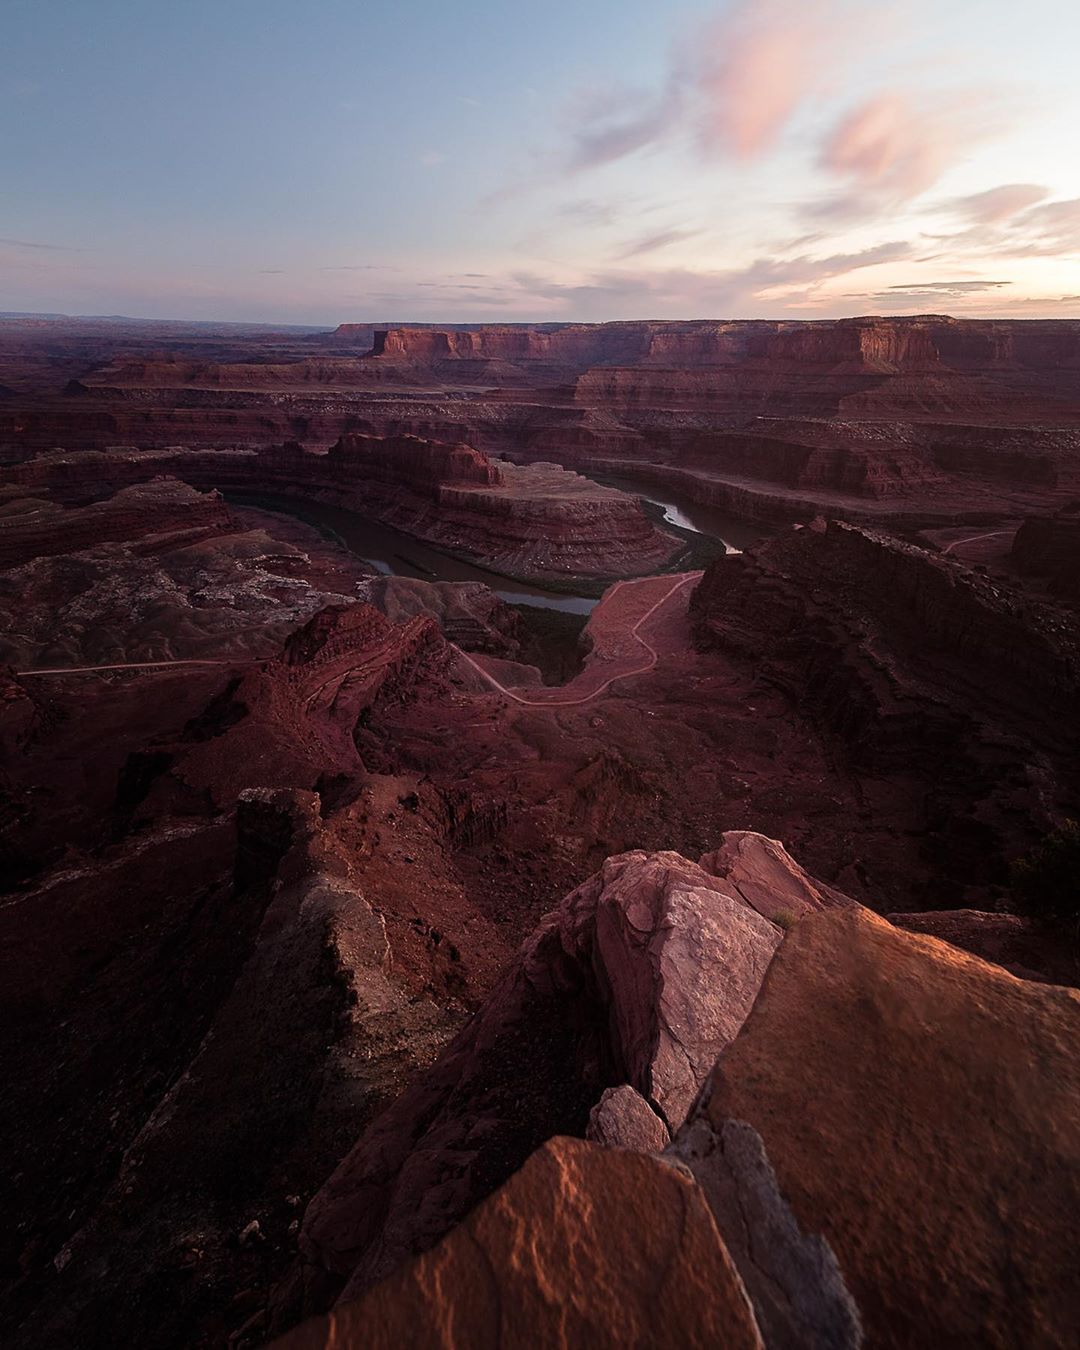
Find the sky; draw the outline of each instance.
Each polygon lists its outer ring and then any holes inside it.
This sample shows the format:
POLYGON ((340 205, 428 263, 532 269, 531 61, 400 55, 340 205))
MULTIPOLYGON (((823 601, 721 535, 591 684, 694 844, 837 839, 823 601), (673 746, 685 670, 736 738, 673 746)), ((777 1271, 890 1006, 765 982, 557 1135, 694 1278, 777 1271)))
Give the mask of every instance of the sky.
POLYGON ((329 325, 352 321, 540 321, 663 318, 827 317, 874 312, 1080 318, 1080 3, 1064 0, 733 0, 709 4, 648 0, 392 0, 0 0, 0 310, 329 325))

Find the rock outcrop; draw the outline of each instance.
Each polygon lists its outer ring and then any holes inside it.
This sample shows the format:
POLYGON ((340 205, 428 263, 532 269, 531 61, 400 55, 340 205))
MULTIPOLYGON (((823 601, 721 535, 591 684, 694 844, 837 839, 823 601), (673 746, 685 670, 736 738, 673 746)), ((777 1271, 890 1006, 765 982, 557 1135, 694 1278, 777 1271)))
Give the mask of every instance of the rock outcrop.
POLYGON ((198 491, 174 480, 156 479, 119 490, 99 503, 62 508, 53 501, 12 501, 5 535, 10 565, 0 569, 0 658, 19 669, 79 667, 115 663, 202 659, 212 662, 272 656, 290 631, 328 604, 348 602, 371 571, 366 564, 297 521, 271 538, 259 521, 228 509, 217 493, 198 491))
MULTIPOLYGON (((201 343, 175 337, 153 349, 129 333, 125 358, 60 363, 77 376, 64 387, 17 391, 0 405, 0 441, 18 454, 57 446, 256 447, 293 439, 323 450, 347 435, 412 435, 439 442, 461 442, 523 462, 553 461, 585 473, 633 476, 701 504, 762 522, 805 521, 822 511, 853 520, 915 528, 1009 520, 1054 510, 1080 492, 1080 384, 1077 323, 958 320, 934 315, 813 322, 640 322, 607 324, 343 326, 337 334, 309 335, 297 345, 250 338, 246 360, 234 340, 215 360, 201 343)), ((114 357, 115 345, 98 336, 101 354, 114 357)))
POLYGON ((1054 984, 1077 985, 1080 981, 1080 966, 1075 957, 1053 932, 1048 931, 1030 918, 1006 912, 994 913, 965 909, 929 911, 920 913, 892 913, 885 916, 897 927, 939 939, 1007 970, 1016 977, 1054 984))
POLYGON ((357 598, 374 606, 392 621, 399 623, 420 614, 427 614, 437 621, 447 639, 468 650, 487 652, 512 659, 519 655, 522 639, 522 625, 519 615, 497 596, 490 587, 474 582, 430 582, 395 576, 381 576, 357 585, 357 598))
POLYGON ((370 360, 425 367, 440 374, 443 364, 485 378, 492 363, 523 369, 537 368, 540 377, 591 370, 597 383, 632 372, 631 386, 638 401, 664 407, 680 396, 733 406, 759 404, 766 389, 779 411, 837 412, 846 400, 871 405, 905 403, 918 388, 924 413, 935 400, 941 410, 954 411, 959 402, 1006 394, 1012 407, 1064 396, 1064 407, 1075 413, 1080 355, 1080 325, 1070 322, 1019 323, 964 320, 932 315, 909 318, 870 317, 812 322, 758 321, 624 322, 595 325, 567 324, 552 330, 491 325, 464 332, 405 328, 376 332, 370 360), (680 388, 678 371, 702 372, 700 378, 680 388), (784 388, 772 382, 782 373, 784 388), (633 384, 640 371, 646 383, 633 384))
POLYGON ((479 1350, 520 1350, 539 1345, 571 1350, 584 1346, 722 1346, 737 1350, 763 1350, 754 1314, 699 1188, 686 1174, 656 1159, 561 1138, 548 1143, 439 1245, 356 1301, 340 1305, 326 1317, 306 1324, 276 1343, 280 1350, 389 1349, 407 1345, 423 1350, 466 1344, 479 1350))
POLYGON ((481 560, 496 570, 533 579, 635 573, 660 565, 679 549, 679 542, 655 529, 634 498, 553 464, 497 465, 468 446, 446 446, 413 438, 348 437, 327 454, 327 470, 341 493, 341 501, 429 541, 481 560))
POLYGON ((802 1230, 781 1190, 759 1133, 744 1121, 730 1119, 717 1126, 708 1119, 700 1100, 664 1156, 687 1167, 700 1184, 752 1303, 765 1341, 771 1350, 856 1349, 864 1343, 862 1321, 831 1246, 817 1232, 802 1230))
MULTIPOLYGON (((464 1318, 490 1338, 721 1341, 734 1308, 772 1350, 853 1350, 859 1344, 1069 1345, 1078 1320, 1070 1249, 1078 1172, 1076 1016, 1076 960, 1053 931, 1010 913, 1009 865, 1080 809, 1077 613, 1070 575, 1080 459, 1076 325, 960 323, 934 317, 813 324, 379 325, 326 334, 42 319, 0 322, 0 1079, 0 1146, 10 1176, 0 1248, 0 1338, 17 1350, 125 1345, 253 1347, 332 1307, 314 1341, 458 1335, 464 1318), (613 572, 649 573, 608 588, 588 618, 504 604, 488 587, 373 577, 356 517, 367 514, 507 573, 573 577, 574 606, 613 572), (650 522, 664 505, 713 531, 677 560, 650 522), (586 470, 658 489, 653 507, 579 477, 586 470), (760 521, 806 523, 769 541, 693 503, 760 521), (748 551, 717 561, 721 538, 748 551)), ((386 527, 378 558, 437 565, 386 527)))
MULTIPOLYGON (((676 855, 633 853, 612 859, 541 924, 479 1014, 436 1064, 367 1131, 308 1209, 302 1235, 303 1251, 314 1266, 347 1281, 346 1297, 354 1296, 413 1254, 429 1247, 524 1159, 537 1141, 554 1133, 585 1133, 589 1111, 607 1086, 628 1083, 668 1129, 680 1125, 715 1057, 738 1033, 784 930, 765 919, 732 882, 676 855)), ((751 835, 725 838, 721 856, 741 858, 740 882, 749 870, 764 878, 777 867, 773 842, 751 835), (746 862, 755 850, 762 854, 760 868, 746 862)), ((799 868, 779 867, 787 890, 798 886, 799 868)), ((805 889, 806 905, 828 902, 809 883, 805 889)))
MULTIPOLYGON (((1067 816, 1077 799, 1076 758, 1072 734, 1080 690, 1080 630, 1071 612, 1024 596, 948 557, 875 532, 835 522, 819 522, 710 565, 690 602, 699 646, 748 663, 822 729, 861 774, 922 785, 926 850, 942 888, 955 878, 953 894, 1006 883, 1006 861, 1027 851, 1059 816, 1067 816)), ((930 906, 944 901, 927 895, 930 906)))
POLYGON ((608 1147, 616 1147, 649 1153, 660 1153, 670 1141, 670 1133, 666 1124, 633 1087, 625 1083, 615 1087, 607 1088, 590 1113, 585 1138, 608 1147))
POLYGON ((234 524, 220 493, 199 491, 175 479, 161 478, 118 491, 114 496, 80 507, 65 509, 53 500, 13 497, 0 504, 0 568, 17 566, 36 558, 72 553, 108 542, 135 540, 151 535, 170 535, 174 546, 229 532, 234 524))
POLYGON ((1080 1315, 1071 1233, 1080 1194, 1080 1070, 1074 1048, 1080 1027, 1080 993, 1024 981, 931 938, 904 933, 863 909, 807 915, 787 934, 742 1034, 721 1057, 686 1128, 722 1138, 728 1121, 744 1121, 760 1135, 779 1185, 803 1230, 826 1237, 860 1311, 869 1344, 887 1347, 976 1343, 997 1348, 1068 1345, 1080 1315))
MULTIPOLYGON (((599 1149, 568 1139, 552 1139, 440 1242, 353 1301, 347 1293, 329 1316, 303 1325, 281 1344, 289 1348, 394 1344, 406 1336, 434 1347, 468 1333, 479 1346, 534 1343, 537 1334, 558 1344, 713 1343, 731 1310, 733 1286, 763 1344, 775 1349, 974 1343, 1003 1347, 1067 1345, 1078 1311, 1068 1232, 1080 1192, 1080 1073, 1074 1047, 1080 1024, 1080 993, 1023 981, 936 940, 904 932, 851 904, 805 911, 786 934, 742 1032, 722 1050, 685 1123, 660 1157, 647 1137, 599 1149), (695 1243, 698 1268, 712 1272, 690 1303, 666 1307, 672 1275, 680 1279, 682 1245, 671 1251, 672 1231, 695 1243), (649 1330, 638 1298, 648 1286, 648 1307, 685 1320, 649 1330), (712 1264, 717 1248, 724 1254, 719 1279, 712 1264), (590 1298, 577 1281, 588 1270, 590 1298)), ((625 1085, 602 1099, 625 1124, 649 1108, 625 1085)), ((729 853, 754 842, 728 840, 729 853)))

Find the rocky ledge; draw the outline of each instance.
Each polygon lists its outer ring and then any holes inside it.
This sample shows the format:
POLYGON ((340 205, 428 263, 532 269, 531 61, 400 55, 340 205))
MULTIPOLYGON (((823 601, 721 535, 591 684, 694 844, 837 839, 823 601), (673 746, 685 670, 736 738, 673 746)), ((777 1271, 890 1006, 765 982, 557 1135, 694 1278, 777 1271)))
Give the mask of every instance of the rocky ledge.
POLYGON ((943 941, 903 931, 807 876, 776 842, 736 832, 698 866, 672 853, 615 857, 543 923, 480 1012, 418 1083, 374 1123, 308 1209, 300 1241, 307 1260, 349 1280, 333 1311, 284 1339, 288 1348, 446 1344, 463 1325, 477 1347, 534 1345, 538 1326, 552 1345, 731 1344, 787 1349, 948 1344, 1065 1346, 1079 1310, 1069 1257, 1080 1160, 1080 1072, 1073 1047, 1080 1024, 1077 991, 1027 982, 943 941), (547 1136, 593 1095, 588 1143, 547 1136), (549 1055, 564 1075, 535 1091, 537 1057, 549 1055))
POLYGON ((680 542, 656 529, 644 514, 638 499, 552 463, 517 464, 492 461, 469 446, 446 445, 409 436, 387 437, 352 436, 343 438, 327 455, 327 467, 342 495, 343 504, 352 505, 421 538, 479 560, 498 571, 531 579, 631 575, 658 567, 681 548, 680 542))
MULTIPOLYGON (((783 691, 801 715, 817 725, 852 769, 868 776, 865 790, 882 810, 885 782, 918 784, 924 796, 919 836, 937 885, 985 903, 1006 879, 1005 859, 1025 853, 1043 832, 1074 811, 1078 793, 1076 715, 1080 690, 1080 627, 1069 609, 1027 597, 951 557, 845 523, 817 521, 710 565, 690 604, 699 648, 752 664, 762 682, 783 691)), ((942 902, 928 893, 929 908, 942 902)))

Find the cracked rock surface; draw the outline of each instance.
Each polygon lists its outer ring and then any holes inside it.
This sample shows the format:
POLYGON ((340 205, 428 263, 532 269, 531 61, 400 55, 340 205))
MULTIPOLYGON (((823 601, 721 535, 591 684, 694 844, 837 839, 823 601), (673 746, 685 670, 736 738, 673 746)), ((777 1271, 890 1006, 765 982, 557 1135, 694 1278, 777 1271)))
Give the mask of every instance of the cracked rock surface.
MULTIPOLYGON (((590 1111, 605 1088, 628 1085, 667 1130, 679 1127, 717 1056, 738 1035, 784 932, 747 902, 731 882, 673 852, 616 855, 541 922, 486 1003, 439 1060, 367 1129, 308 1208, 300 1239, 304 1258, 322 1280, 329 1271, 351 1299, 410 1257, 430 1247, 554 1133, 585 1135, 590 1111)), ((724 836, 724 847, 737 852, 744 872, 765 880, 774 870, 789 889, 802 872, 764 836, 735 832, 724 836)))
POLYGON ((763 1344, 748 1299, 698 1185, 680 1170, 639 1153, 601 1148, 576 1139, 556 1138, 541 1147, 514 1176, 433 1249, 368 1292, 365 1297, 304 1325, 277 1343, 281 1350, 316 1350, 341 1347, 503 1347, 716 1346, 731 1350, 760 1350, 763 1344))

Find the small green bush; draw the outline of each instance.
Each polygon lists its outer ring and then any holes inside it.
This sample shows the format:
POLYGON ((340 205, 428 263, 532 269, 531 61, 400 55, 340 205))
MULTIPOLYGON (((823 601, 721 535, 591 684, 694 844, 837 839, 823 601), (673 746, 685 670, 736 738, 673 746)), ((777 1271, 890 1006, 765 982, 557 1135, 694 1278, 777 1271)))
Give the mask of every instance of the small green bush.
POLYGON ((1010 884, 1013 903, 1016 910, 1050 927, 1067 933, 1074 941, 1080 938, 1080 823, 1070 820, 1046 837, 1024 858, 1014 862, 1010 870, 1010 884))
POLYGON ((785 931, 789 930, 796 922, 797 916, 791 909, 783 909, 776 912, 772 920, 775 924, 785 931))

